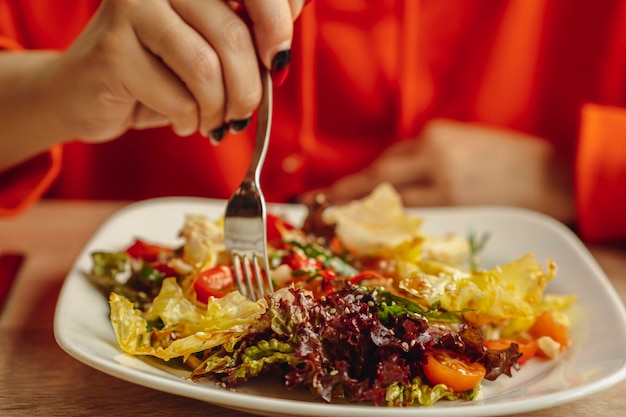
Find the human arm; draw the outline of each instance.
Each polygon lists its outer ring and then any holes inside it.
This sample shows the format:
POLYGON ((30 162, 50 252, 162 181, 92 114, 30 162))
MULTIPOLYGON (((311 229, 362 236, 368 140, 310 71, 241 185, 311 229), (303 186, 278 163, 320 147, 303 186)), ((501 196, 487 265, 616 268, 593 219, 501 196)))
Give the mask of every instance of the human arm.
POLYGON ((205 136, 233 121, 248 120, 260 99, 260 82, 257 57, 269 68, 278 52, 289 50, 293 28, 292 22, 301 11, 304 0, 243 1, 252 22, 252 33, 244 21, 232 9, 230 4, 220 0, 192 1, 186 0, 130 1, 108 0, 103 2, 85 30, 66 51, 44 51, 0 52, 0 145, 0 171, 63 141, 79 138, 86 141, 96 142, 115 138, 127 130, 169 125, 182 137, 198 131, 205 136))
POLYGON ((376 184, 385 181, 396 186, 408 206, 510 205, 523 207, 542 212, 574 227, 581 238, 587 242, 610 242, 626 240, 626 124, 626 108, 588 103, 582 107, 580 129, 575 155, 562 154, 551 144, 539 138, 502 129, 495 129, 480 125, 441 120, 432 121, 417 139, 403 141, 391 147, 365 169, 339 180, 326 189, 314 191, 303 196, 305 201, 318 192, 325 192, 330 202, 341 203, 368 194, 376 184))
MULTIPOLYGON (((573 162, 568 155, 561 155, 551 144, 539 138, 504 129, 498 129, 479 124, 437 119, 428 123, 418 138, 402 141, 392 146, 365 169, 339 180, 323 191, 331 202, 341 203, 366 195, 377 183, 388 182, 396 187, 408 206, 513 205, 540 211, 567 223, 574 221, 573 178, 573 162)), ((311 193, 303 198, 310 198, 311 193)))
POLYGON ((55 103, 46 103, 38 91, 39 85, 42 81, 37 74, 45 72, 47 66, 54 58, 55 53, 50 52, 15 53, 11 52, 0 52, 0 106, 3 110, 0 115, 0 169, 12 167, 18 163, 46 150, 64 139, 61 132, 57 132, 57 121, 51 118, 50 108, 55 103))

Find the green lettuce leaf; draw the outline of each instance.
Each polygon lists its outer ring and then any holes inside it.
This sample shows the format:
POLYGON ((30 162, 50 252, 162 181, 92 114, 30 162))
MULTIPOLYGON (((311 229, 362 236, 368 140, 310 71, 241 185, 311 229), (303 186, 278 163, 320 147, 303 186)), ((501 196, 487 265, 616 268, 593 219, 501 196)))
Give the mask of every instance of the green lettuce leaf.
POLYGON ((439 384, 432 387, 422 381, 420 377, 415 377, 409 385, 398 383, 391 384, 387 389, 386 394, 386 401, 389 406, 404 406, 411 405, 416 403, 423 406, 430 406, 442 399, 453 400, 473 400, 478 393, 479 388, 475 388, 466 392, 456 393, 450 388, 443 384, 439 384))
POLYGON ((228 376, 224 379, 230 383, 239 383, 259 375, 265 371, 278 364, 289 364, 296 366, 304 361, 295 354, 295 345, 272 338, 268 340, 260 340, 255 345, 247 347, 243 350, 237 350, 230 352, 221 350, 215 354, 208 357, 192 374, 192 379, 198 379, 203 376, 210 373, 217 374, 228 374, 228 376))

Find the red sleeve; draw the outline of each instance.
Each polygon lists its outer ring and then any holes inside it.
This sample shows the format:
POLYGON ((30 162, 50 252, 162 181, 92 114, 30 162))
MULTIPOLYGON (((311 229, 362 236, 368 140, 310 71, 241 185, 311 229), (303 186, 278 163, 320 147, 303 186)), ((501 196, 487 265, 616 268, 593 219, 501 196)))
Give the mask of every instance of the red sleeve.
MULTIPOLYGON (((15 216, 24 211, 44 194, 58 175, 60 170, 62 150, 61 146, 57 146, 45 153, 23 162, 5 171, 0 171, 0 217, 15 216)), ((22 34, 17 23, 16 16, 20 16, 20 10, 14 4, 0 0, 0 51, 19 51, 24 49, 22 34)), ((45 9, 43 3, 40 9, 45 9)), ((16 4, 24 6, 23 3, 16 4)))
POLYGON ((8 9, 6 11, 6 4, 0 2, 0 52, 8 50, 12 50, 15 51, 24 49, 23 45, 19 41, 14 22, 8 9))
POLYGON ((5 50, 18 50, 22 49, 20 45, 14 40, 10 38, 6 37, 0 36, 0 51, 5 50))
POLYGON ((17 16, 18 10, 12 2, 4 0, 0 0, 0 51, 5 50, 18 50, 24 48, 22 35, 18 29, 17 16))
POLYGON ((28 208, 44 194, 59 174, 61 167, 61 160, 62 150, 61 146, 56 146, 46 153, 39 155, 3 172, 0 172, 0 217, 16 216, 28 208))
MULTIPOLYGON (((47 152, 0 173, 0 217, 4 217, 17 215, 25 210, 42 196, 49 187, 60 171, 62 147, 58 146, 47 152)), ((10 50, 17 51, 23 49, 19 42, 10 37, 0 35, 0 50, 10 50)), ((4 33, 10 25, 2 19, 4 33)))
MULTIPOLYGON (((17 215, 25 210, 38 199, 49 187, 60 171, 62 147, 58 146, 45 153, 0 173, 0 217, 4 217, 17 215)), ((16 36, 12 22, 9 17, 8 11, 3 9, 7 5, 0 2, 0 51, 5 50, 19 51, 24 49, 18 41, 11 37, 2 34, 11 33, 16 36)))
POLYGON ((582 108, 581 126, 576 164, 576 189, 579 233, 584 240, 591 242, 626 240, 626 108, 587 104, 582 108))
MULTIPOLYGON (((40 198, 58 175, 61 162, 61 148, 60 146, 0 173, 0 217, 15 216, 22 212, 40 198)), ((0 50, 11 50, 15 51, 23 49, 19 42, 10 37, 0 35, 0 50)), ((6 24, 3 29, 7 28, 6 24)))

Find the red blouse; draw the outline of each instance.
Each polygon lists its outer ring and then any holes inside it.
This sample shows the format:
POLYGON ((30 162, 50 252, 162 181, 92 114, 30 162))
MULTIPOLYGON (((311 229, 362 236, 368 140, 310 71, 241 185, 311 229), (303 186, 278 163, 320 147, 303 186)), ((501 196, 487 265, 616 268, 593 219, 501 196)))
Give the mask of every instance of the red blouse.
MULTIPOLYGON (((626 2, 615 0, 583 3, 566 0, 541 1, 421 0, 316 0, 308 5, 297 23, 290 74, 285 84, 276 90, 272 138, 262 178, 266 195, 270 201, 285 201, 308 189, 323 186, 344 175, 364 167, 391 143, 418 135, 425 122, 434 117, 480 122, 521 131, 545 138, 576 159, 576 191, 579 231, 589 241, 626 239, 626 92, 626 2)), ((252 148, 253 128, 244 134, 231 136, 216 149, 203 137, 177 138, 169 128, 129 132, 120 138, 104 144, 69 143, 0 174, 0 215, 16 214, 40 197, 95 199, 141 199, 172 194, 226 198, 241 180, 252 148)), ((68 46, 88 21, 100 2, 96 0, 45 1, 39 0, 0 0, 0 49, 62 49, 68 46)))

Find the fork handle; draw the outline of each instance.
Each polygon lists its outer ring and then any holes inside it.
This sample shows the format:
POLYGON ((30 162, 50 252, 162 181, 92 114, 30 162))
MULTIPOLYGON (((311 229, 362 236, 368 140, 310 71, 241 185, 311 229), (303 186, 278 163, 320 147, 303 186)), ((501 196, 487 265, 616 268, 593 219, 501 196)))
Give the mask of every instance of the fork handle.
POLYGON ((261 168, 266 156, 271 128, 272 114, 272 85, 271 76, 268 70, 262 66, 261 69, 262 91, 262 97, 261 102, 257 111, 257 119, 255 143, 249 167, 244 180, 259 184, 261 168))

